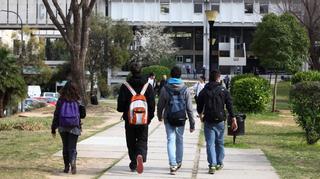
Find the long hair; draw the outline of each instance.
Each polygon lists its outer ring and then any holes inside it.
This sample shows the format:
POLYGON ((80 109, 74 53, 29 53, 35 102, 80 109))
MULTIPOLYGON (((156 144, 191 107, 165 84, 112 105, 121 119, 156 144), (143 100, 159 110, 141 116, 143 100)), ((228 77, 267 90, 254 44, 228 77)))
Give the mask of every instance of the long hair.
POLYGON ((75 101, 80 100, 80 96, 77 88, 75 83, 71 81, 68 81, 65 85, 60 91, 60 98, 68 101, 75 101))

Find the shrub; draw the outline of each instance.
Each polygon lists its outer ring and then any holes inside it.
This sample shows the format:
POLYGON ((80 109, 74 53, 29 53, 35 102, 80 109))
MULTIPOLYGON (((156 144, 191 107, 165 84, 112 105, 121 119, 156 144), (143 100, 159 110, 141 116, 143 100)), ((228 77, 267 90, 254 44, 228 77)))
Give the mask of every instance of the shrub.
POLYGON ((233 93, 233 89, 235 82, 241 79, 252 77, 258 77, 253 74, 240 74, 242 75, 237 75, 232 77, 231 79, 230 86, 230 91, 232 95, 233 93))
POLYGON ((305 81, 320 81, 320 72, 316 71, 309 71, 305 72, 299 72, 294 75, 291 80, 292 84, 294 84, 305 81))
POLYGON ((142 68, 142 74, 148 76, 152 71, 155 74, 156 78, 157 81, 161 81, 163 75, 167 75, 167 77, 170 73, 170 69, 166 67, 158 65, 155 65, 151 66, 142 68))
POLYGON ((259 77, 245 77, 247 78, 240 79, 235 82, 233 88, 233 94, 232 94, 235 107, 237 111, 242 112, 261 112, 266 109, 266 107, 270 100, 270 86, 267 80, 259 77))
POLYGON ((315 82, 309 81, 301 82, 296 84, 291 88, 290 93, 290 102, 292 107, 292 111, 298 116, 295 119, 297 123, 302 127, 305 132, 306 139, 308 144, 313 144, 317 142, 320 138, 320 81, 315 82))
POLYGON ((102 97, 107 97, 109 96, 111 92, 110 93, 110 89, 106 81, 106 79, 100 76, 99 76, 98 80, 98 84, 100 92, 102 97))

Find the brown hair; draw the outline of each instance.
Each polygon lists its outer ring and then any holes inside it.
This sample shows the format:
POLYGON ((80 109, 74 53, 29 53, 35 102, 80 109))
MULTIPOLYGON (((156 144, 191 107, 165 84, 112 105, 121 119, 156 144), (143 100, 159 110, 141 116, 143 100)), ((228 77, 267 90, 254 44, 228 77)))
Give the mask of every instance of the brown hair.
POLYGON ((75 101, 80 100, 80 98, 79 93, 77 87, 75 83, 71 81, 68 81, 65 85, 60 91, 60 98, 68 101, 75 101))

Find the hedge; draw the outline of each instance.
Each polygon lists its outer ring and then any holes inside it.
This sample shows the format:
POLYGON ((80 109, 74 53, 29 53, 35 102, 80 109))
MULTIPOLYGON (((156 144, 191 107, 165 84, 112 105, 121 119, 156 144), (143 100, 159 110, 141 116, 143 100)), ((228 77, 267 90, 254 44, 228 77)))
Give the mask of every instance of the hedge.
POLYGON ((155 74, 156 78, 157 81, 161 81, 163 75, 165 75, 169 76, 170 72, 170 69, 166 67, 158 65, 155 65, 151 66, 142 68, 142 74, 147 76, 151 73, 153 72, 155 74))
POLYGON ((271 91, 270 86, 267 80, 260 77, 250 77, 246 76, 248 77, 242 79, 236 80, 234 84, 233 85, 233 91, 232 95, 234 103, 235 109, 239 112, 247 112, 252 113, 261 112, 265 110, 270 100, 271 93, 269 92, 271 91))
POLYGON ((296 84, 300 82, 307 81, 320 81, 320 72, 316 71, 308 71, 306 72, 299 72, 294 75, 291 80, 292 84, 296 84))
POLYGON ((301 82, 294 85, 290 91, 290 101, 293 113, 294 113, 298 116, 295 119, 297 123, 302 127, 305 132, 306 139, 308 144, 313 144, 317 142, 320 138, 320 81, 304 81, 306 82, 301 82))
POLYGON ((255 77, 253 78, 258 77, 253 74, 240 74, 242 75, 237 75, 232 77, 231 79, 230 86, 230 93, 233 94, 233 90, 235 82, 241 79, 252 77, 255 77))

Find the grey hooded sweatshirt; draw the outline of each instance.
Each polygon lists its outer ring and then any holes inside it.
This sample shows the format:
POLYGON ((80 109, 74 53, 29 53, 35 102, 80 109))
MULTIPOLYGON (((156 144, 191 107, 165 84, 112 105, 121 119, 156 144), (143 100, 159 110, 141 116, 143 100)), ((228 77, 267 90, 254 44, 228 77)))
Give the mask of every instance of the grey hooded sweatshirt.
MULTIPOLYGON (((164 87, 163 87, 160 92, 160 95, 157 107, 157 113, 158 119, 164 119, 165 124, 167 121, 166 117, 167 115, 167 110, 169 107, 169 102, 170 98, 169 93, 168 93, 166 88, 164 87)), ((190 125, 190 129, 194 129, 195 127, 195 122, 193 112, 192 97, 189 89, 188 88, 185 92, 186 107, 186 111, 189 121, 190 125)), ((169 89, 177 91, 181 90, 185 85, 183 82, 182 83, 176 84, 166 84, 167 87, 169 87, 169 89)))

